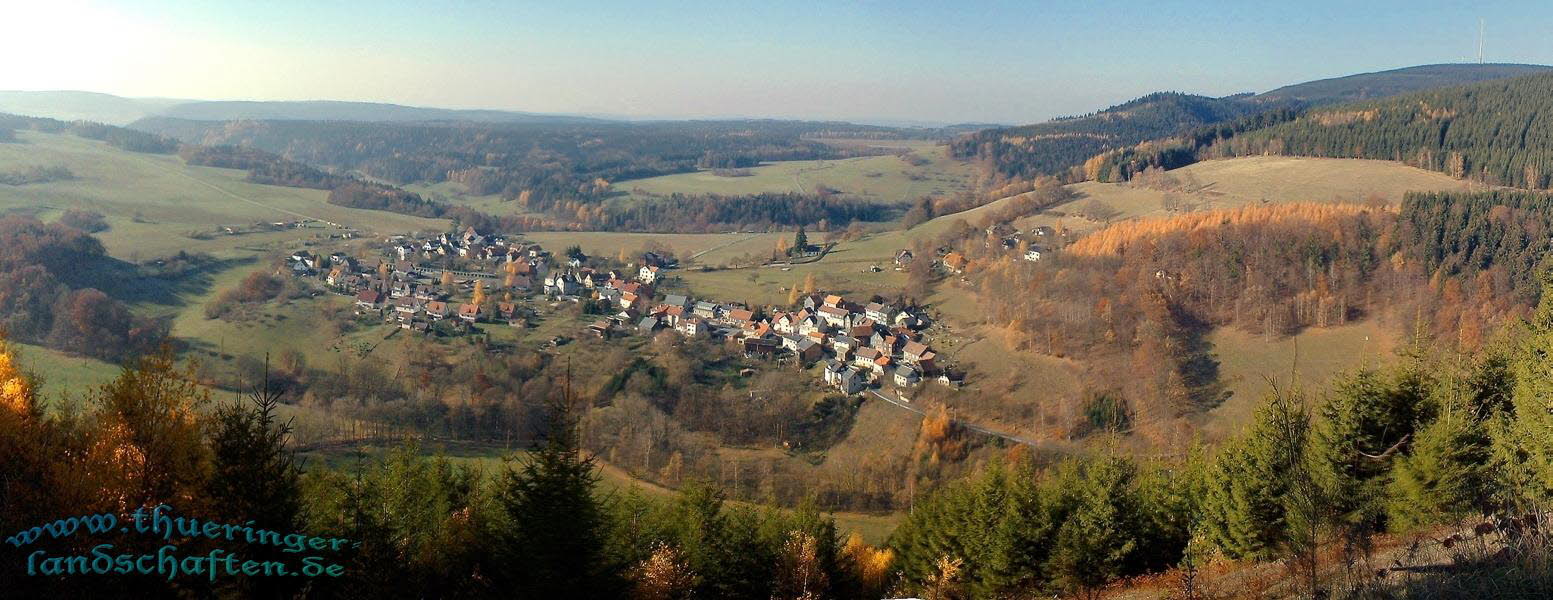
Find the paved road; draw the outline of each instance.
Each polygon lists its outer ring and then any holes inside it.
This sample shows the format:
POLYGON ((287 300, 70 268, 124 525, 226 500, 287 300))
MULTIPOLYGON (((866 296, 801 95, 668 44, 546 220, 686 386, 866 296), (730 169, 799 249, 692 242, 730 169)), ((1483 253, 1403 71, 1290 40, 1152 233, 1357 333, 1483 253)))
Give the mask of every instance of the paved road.
MULTIPOLYGON (((1041 448, 1045 445, 1038 441, 956 419, 956 423, 970 430, 997 437, 1014 442, 1037 448, 1041 448)), ((869 389, 868 393, 880 399, 917 414, 925 416, 925 412, 905 402, 886 395, 877 390, 869 389)))

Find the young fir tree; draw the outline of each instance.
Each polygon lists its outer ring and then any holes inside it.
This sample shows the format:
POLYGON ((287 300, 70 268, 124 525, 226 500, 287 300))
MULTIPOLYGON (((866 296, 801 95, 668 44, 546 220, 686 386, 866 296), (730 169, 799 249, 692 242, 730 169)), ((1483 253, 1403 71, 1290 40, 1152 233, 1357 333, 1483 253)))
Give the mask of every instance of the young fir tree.
POLYGON ((1386 487, 1392 464, 1422 422, 1426 422, 1435 412, 1431 396, 1434 383, 1425 374, 1420 362, 1414 360, 1386 375, 1370 370, 1363 370, 1339 381, 1320 409, 1321 419, 1315 424, 1310 454, 1313 479, 1320 491, 1324 508, 1351 548, 1367 548, 1370 536, 1380 531, 1384 524, 1386 487))
MULTIPOLYGON (((286 444, 291 430, 291 422, 281 422, 275 413, 282 395, 270 385, 267 362, 263 379, 248 395, 247 402, 236 402, 218 407, 209 438, 213 453, 213 470, 206 486, 213 512, 229 522, 251 522, 256 526, 275 531, 289 532, 301 530, 301 505, 300 470, 286 444)), ((298 582, 282 578, 254 577, 238 581, 239 594, 246 597, 281 597, 296 589, 298 582)), ((286 557, 278 548, 256 548, 255 560, 280 560, 286 557)))
POLYGON ((1292 539, 1289 530, 1290 476, 1284 470, 1290 465, 1299 463, 1306 444, 1300 432, 1303 412, 1290 400, 1275 391, 1267 404, 1259 410, 1249 432, 1222 448, 1209 472, 1202 512, 1202 534, 1230 558, 1267 560, 1277 557, 1292 539))
POLYGON ((1553 500, 1553 272, 1543 272, 1541 298, 1513 354, 1509 370, 1513 383, 1512 394, 1513 418, 1494 424, 1496 472, 1500 472, 1502 490, 1501 501, 1523 510, 1529 510, 1553 500))
POLYGON ((1415 434, 1408 454, 1397 459, 1389 484, 1388 503, 1389 526, 1395 530, 1407 530, 1426 525, 1455 522, 1485 508, 1487 465, 1490 455, 1487 432, 1468 407, 1453 403, 1443 407, 1438 417, 1415 434))
POLYGON ((1053 543, 1046 566, 1053 588, 1072 594, 1089 594, 1117 578, 1142 571, 1141 552, 1148 540, 1145 536, 1146 523, 1135 488, 1136 468, 1128 459, 1107 456, 1084 465, 1079 484, 1072 489, 1072 509, 1065 517, 1053 543))
POLYGON ((606 550, 607 512, 594 492, 599 476, 595 460, 581 451, 569 392, 561 399, 550 404, 546 442, 507 472, 497 491, 497 499, 507 523, 498 540, 498 554, 506 572, 495 574, 502 588, 521 598, 606 597, 617 595, 625 588, 618 571, 608 563, 606 550))

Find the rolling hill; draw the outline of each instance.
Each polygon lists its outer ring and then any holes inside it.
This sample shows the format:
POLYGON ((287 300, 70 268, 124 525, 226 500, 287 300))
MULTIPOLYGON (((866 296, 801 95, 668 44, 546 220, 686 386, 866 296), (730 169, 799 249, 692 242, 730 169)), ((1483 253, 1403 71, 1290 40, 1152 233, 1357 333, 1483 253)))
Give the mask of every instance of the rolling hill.
POLYGON ((1210 155, 1280 154, 1343 158, 1370 158, 1400 161, 1423 168, 1493 184, 1540 189, 1548 188, 1553 171, 1553 73, 1549 73, 1421 92, 1377 100, 1327 107, 1310 111, 1294 120, 1239 134, 1209 150, 1210 155))
POLYGON ((1156 93, 1088 115, 1017 127, 984 130, 958 138, 950 147, 957 158, 979 161, 1002 178, 1026 178, 1038 175, 1061 175, 1101 152, 1130 147, 1145 141, 1182 135, 1209 126, 1227 124, 1252 115, 1264 115, 1283 108, 1297 110, 1363 99, 1383 98, 1402 94, 1546 72, 1553 67, 1499 64, 1427 65, 1313 81, 1279 88, 1260 95, 1246 94, 1216 98, 1176 93, 1156 93))
POLYGON ((155 114, 161 117, 205 121, 256 120, 351 121, 374 122, 405 122, 450 121, 527 123, 601 122, 605 120, 585 117, 496 110, 464 110, 407 106, 382 103, 333 101, 198 101, 173 105, 155 114))
POLYGON ((1260 100, 1294 100, 1313 105, 1322 105, 1381 98, 1419 91, 1549 72, 1553 67, 1542 65, 1518 64, 1437 64, 1411 67, 1325 79, 1286 86, 1254 96, 1260 100))
POLYGON ((129 98, 100 93, 79 91, 0 91, 0 113, 57 119, 66 121, 85 120, 117 125, 123 125, 156 113, 164 109, 188 101, 177 99, 149 98, 129 98))

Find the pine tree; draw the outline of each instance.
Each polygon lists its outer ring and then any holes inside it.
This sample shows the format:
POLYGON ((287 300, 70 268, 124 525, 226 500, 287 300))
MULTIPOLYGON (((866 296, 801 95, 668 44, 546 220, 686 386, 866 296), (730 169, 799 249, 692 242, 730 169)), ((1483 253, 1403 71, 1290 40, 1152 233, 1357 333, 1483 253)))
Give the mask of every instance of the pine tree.
POLYGON ((1321 418, 1315 426, 1310 454, 1313 478, 1321 492, 1324 506, 1352 548, 1367 549, 1369 536, 1380 531, 1384 523, 1386 482, 1393 459, 1410 439, 1418 425, 1434 413, 1431 395, 1433 383, 1424 373, 1421 363, 1416 358, 1385 377, 1372 370, 1364 370, 1337 382, 1334 392, 1327 397, 1320 409, 1321 418))
POLYGON ((1515 350, 1510 369, 1512 380, 1513 418, 1494 426, 1496 471, 1500 473, 1503 500, 1521 510, 1527 510, 1553 499, 1553 271, 1540 274, 1542 281, 1542 296, 1515 350))
MULTIPOLYGON (((248 404, 234 403, 221 406, 216 410, 210 441, 213 452, 213 469, 206 487, 212 507, 219 516, 230 522, 252 522, 255 526, 277 531, 295 531, 301 528, 300 516, 301 506, 300 471, 286 445, 291 429, 290 421, 280 422, 275 413, 282 395, 271 387, 267 365, 263 379, 248 395, 248 404)), ((237 583, 243 596, 250 597, 270 597, 284 595, 296 588, 296 582, 283 578, 248 578, 237 583)), ((280 560, 285 557, 280 549, 260 548, 253 552, 257 560, 280 560)))
POLYGON ((1078 484, 1072 491, 1072 509, 1065 517, 1053 543, 1046 566, 1054 586, 1070 593, 1091 593, 1112 580, 1140 570, 1140 552, 1145 541, 1141 536, 1145 524, 1133 484, 1137 468, 1127 459, 1107 456, 1085 465, 1078 484))
POLYGON ((1262 560, 1276 558, 1290 543, 1291 476, 1287 467, 1302 464, 1305 445, 1304 428, 1308 426, 1308 420, 1292 400, 1275 392, 1257 413, 1250 430, 1223 448, 1209 471, 1203 505, 1202 534, 1229 557, 1262 560))
POLYGON ((508 523, 501 533, 498 553, 509 571, 498 576, 507 583, 502 587, 521 598, 604 597, 618 593, 624 586, 608 563, 605 551, 606 512, 594 494, 599 475, 594 459, 581 451, 569 391, 565 397, 550 403, 546 442, 521 460, 515 469, 507 471, 497 491, 497 499, 508 523))
POLYGON ((1467 406, 1450 405, 1416 435, 1410 446, 1410 453, 1397 459, 1389 486, 1389 512, 1391 529, 1408 530, 1419 526, 1454 522, 1481 510, 1486 504, 1487 467, 1490 456, 1488 434, 1467 406))
POLYGON ((795 234, 793 242, 789 250, 791 254, 800 254, 808 249, 808 242, 806 232, 801 225, 795 234))

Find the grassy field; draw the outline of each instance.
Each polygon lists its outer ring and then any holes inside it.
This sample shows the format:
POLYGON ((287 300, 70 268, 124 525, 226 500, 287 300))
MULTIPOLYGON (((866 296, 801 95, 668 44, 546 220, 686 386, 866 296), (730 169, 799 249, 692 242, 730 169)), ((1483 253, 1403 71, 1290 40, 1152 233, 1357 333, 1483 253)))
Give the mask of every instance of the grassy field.
POLYGON ((119 366, 90 358, 72 356, 40 346, 12 342, 11 344, 18 352, 20 363, 25 370, 41 378, 42 384, 38 391, 41 399, 51 407, 75 406, 84 395, 93 388, 114 379, 120 371, 119 366))
MULTIPOLYGON (((929 162, 918 167, 900 157, 891 155, 830 160, 774 162, 751 168, 749 176, 727 177, 704 171, 617 182, 612 189, 637 197, 677 193, 696 194, 743 194, 792 192, 811 193, 820 185, 840 191, 844 196, 891 204, 909 203, 925 195, 945 195, 973 187, 977 175, 974 167, 968 163, 950 158, 946 147, 919 144, 905 144, 916 147, 911 154, 929 162)), ((895 148, 897 142, 856 141, 895 148)))
POLYGON ((1230 399, 1207 414, 1203 431, 1213 437, 1221 437, 1237 430, 1250 420, 1274 382, 1287 389, 1292 383, 1312 398, 1318 397, 1335 376, 1345 371, 1362 367, 1384 365, 1393 359, 1398 336, 1384 325, 1373 320, 1339 327, 1307 329, 1294 336, 1272 340, 1231 328, 1221 328, 1210 334, 1209 339, 1220 362, 1220 378, 1232 393, 1230 399))
MULTIPOLYGON (((1389 161, 1263 156, 1207 161, 1169 172, 1182 181, 1196 181, 1201 188, 1197 194, 1177 194, 1205 210, 1232 208, 1256 203, 1321 202, 1363 202, 1373 198, 1396 204, 1407 191, 1446 191, 1467 189, 1471 184, 1436 172, 1428 171, 1389 161)), ((1167 192, 1124 184, 1086 182, 1069 186, 1079 197, 1076 201, 1047 212, 1070 213, 1092 200, 1100 200, 1118 211, 1118 219, 1163 216, 1171 214, 1162 207, 1167 192)), ((1016 224, 1022 229, 1041 225, 1055 226, 1059 223, 1081 232, 1096 229, 1102 224, 1075 217, 1044 214, 1021 218, 1016 224)))
POLYGON ((98 235, 113 256, 129 260, 142 260, 186 250, 212 253, 219 256, 249 255, 328 233, 328 228, 309 228, 240 235, 216 235, 207 240, 187 237, 191 232, 212 232, 222 226, 240 226, 313 217, 365 231, 383 233, 445 228, 446 221, 416 218, 379 211, 352 209, 327 204, 325 191, 254 184, 244 181, 245 171, 188 166, 175 156, 123 152, 96 141, 71 136, 22 131, 17 134, 22 143, 0 144, 0 170, 8 171, 33 166, 65 166, 76 176, 72 180, 15 186, 0 186, 0 212, 18 211, 36 214, 47 219, 68 208, 90 209, 104 214, 112 228, 98 235))

